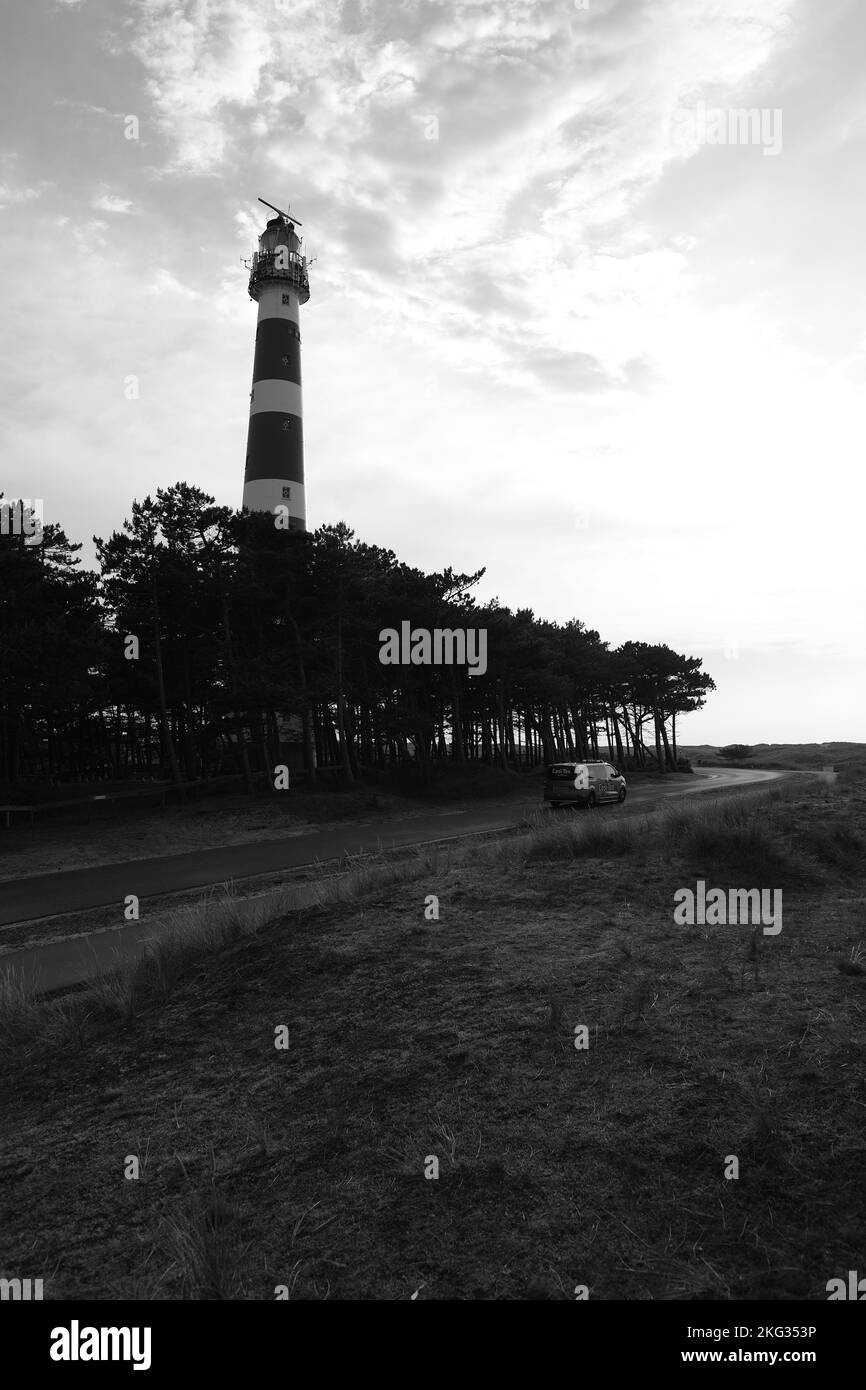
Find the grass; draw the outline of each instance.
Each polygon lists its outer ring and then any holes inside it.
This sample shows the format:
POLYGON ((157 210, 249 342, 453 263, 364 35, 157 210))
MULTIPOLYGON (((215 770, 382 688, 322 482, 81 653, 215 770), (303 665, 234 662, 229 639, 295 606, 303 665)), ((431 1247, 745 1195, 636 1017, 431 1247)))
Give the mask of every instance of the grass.
MULTIPOLYGON (((591 814, 575 823, 566 820, 547 829, 540 829, 533 835, 525 853, 523 862, 527 864, 591 857, 621 856, 635 853, 639 847, 640 831, 633 820, 604 821, 591 814)), ((503 850, 506 857, 514 852, 509 845, 503 850)))
POLYGON ((352 901, 372 889, 408 881, 437 869, 441 855, 435 846, 411 848, 393 860, 346 855, 334 872, 329 868, 298 890, 277 888, 251 899, 238 896, 230 882, 210 892, 197 903, 169 910, 135 961, 98 971, 84 987, 54 998, 40 999, 37 989, 26 987, 21 974, 13 970, 0 973, 0 1055, 26 1051, 60 1035, 82 1041, 88 1021, 99 1014, 127 1021, 167 1000, 195 968, 239 941, 284 918, 296 892, 300 891, 307 906, 321 907, 352 901))
POLYGON ((23 1042, 29 1041, 40 1028, 43 1016, 43 1012, 26 985, 20 972, 10 970, 0 976, 0 1053, 13 1051, 23 1042))
POLYGON ((10 988, 0 1004, 0 1032, 13 1060, 1 1082, 4 1265, 24 1277, 46 1277, 47 1298, 293 1299, 568 1299, 585 1282, 592 1298, 826 1298, 825 1283, 859 1264, 866 1207, 861 1164, 866 868, 855 850, 866 828, 866 789, 855 780, 819 798, 801 791, 720 800, 645 822, 611 812, 563 817, 513 838, 374 866, 348 863, 343 879, 317 884, 318 901, 288 915, 275 899, 253 909, 207 904, 120 984, 39 1003, 10 988), (699 875, 721 886, 785 886, 784 931, 774 938, 748 927, 680 927, 672 921, 673 892, 699 875), (123 1180, 127 1155, 142 1159, 143 1178, 123 1180), (740 1178, 724 1180, 727 1155, 739 1157, 740 1178), (428 895, 439 897, 439 920, 424 918, 428 895), (289 1048, 274 1047, 275 1028, 288 1028, 289 1048), (439 1178, 423 1176, 435 1157, 439 1178))
MULTIPOLYGON (((725 873, 768 883, 800 877, 804 870, 802 851, 809 863, 849 868, 865 856, 866 840, 853 828, 849 817, 827 826, 817 821, 805 805, 801 820, 808 825, 807 843, 792 853, 790 803, 795 791, 787 785, 694 803, 686 801, 653 817, 608 818, 597 813, 564 818, 546 828, 539 817, 522 862, 530 864, 582 858, 635 858, 644 863, 652 853, 681 858, 706 874, 725 873)), ((829 788, 823 787, 813 797, 816 813, 824 810, 833 798, 829 788)), ((507 846, 502 853, 510 857, 514 852, 507 846)))

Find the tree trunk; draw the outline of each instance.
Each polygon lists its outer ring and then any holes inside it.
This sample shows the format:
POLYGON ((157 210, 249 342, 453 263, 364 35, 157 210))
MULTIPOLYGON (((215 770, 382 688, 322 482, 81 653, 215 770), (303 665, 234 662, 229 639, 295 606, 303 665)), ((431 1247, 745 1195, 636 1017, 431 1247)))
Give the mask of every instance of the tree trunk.
POLYGON ((291 610, 288 595, 286 595, 286 611, 292 637, 295 644, 296 662, 302 699, 302 720, 305 767, 307 777, 307 788, 311 791, 315 790, 317 785, 317 763, 314 725, 301 644, 300 632, 291 610))
MULTIPOLYGON (((221 596, 224 635, 230 686, 235 715, 240 716, 237 676, 228 606, 224 592, 221 596)), ((236 734, 242 770, 249 794, 254 794, 255 784, 251 768, 243 724, 239 721, 236 734)))
POLYGON ((659 729, 659 718, 658 713, 654 708, 653 712, 654 738, 658 768, 660 773, 664 773, 666 769, 664 763, 662 752, 659 729))
POLYGON ((451 666, 450 671, 452 698, 452 716, 451 720, 452 736, 452 761, 459 764, 465 763, 464 737, 460 704, 459 692, 455 668, 451 666))
POLYGON ((160 723, 164 749, 169 762, 172 777, 179 789, 182 801, 187 799, 183 784, 183 780, 169 724, 163 668, 159 609, 155 569, 152 574, 152 608, 155 657, 160 714, 160 723))
POLYGON ((616 750, 617 763, 620 768, 623 766, 624 760, 623 748, 620 731, 619 722, 613 707, 611 706, 610 714, 611 722, 613 728, 616 750))
POLYGON ((337 716, 336 721, 339 744, 339 755, 342 773, 347 785, 351 786, 355 782, 348 750, 348 746, 343 689, 343 654, 342 631, 342 611, 337 617, 337 716))
POLYGON ((660 721, 660 725, 662 740, 664 747, 667 766, 672 770, 676 770, 676 764, 671 749, 666 730, 664 717, 660 721))

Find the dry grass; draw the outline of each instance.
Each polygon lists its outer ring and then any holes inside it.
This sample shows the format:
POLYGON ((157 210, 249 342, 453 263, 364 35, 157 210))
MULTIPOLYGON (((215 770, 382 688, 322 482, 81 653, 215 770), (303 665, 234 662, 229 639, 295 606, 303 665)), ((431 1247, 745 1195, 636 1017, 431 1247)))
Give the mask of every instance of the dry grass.
POLYGON ((32 1038, 41 1025, 42 1010, 35 1001, 20 972, 11 970, 0 975, 0 1054, 9 1054, 32 1038))
POLYGON ((230 882, 208 892, 199 902, 171 909, 158 921, 138 960, 98 971, 85 987, 61 998, 40 1000, 37 988, 26 988, 22 976, 13 970, 0 974, 0 1051, 30 1050, 44 1039, 66 1035, 80 1041, 88 1019, 99 1013, 127 1020, 167 999, 194 968, 245 937, 255 937, 263 928, 285 917, 300 890, 307 908, 351 902, 374 888, 405 882, 434 871, 449 859, 449 851, 431 847, 411 848, 397 859, 346 856, 336 869, 327 868, 302 889, 278 888, 252 898, 242 897, 230 882))

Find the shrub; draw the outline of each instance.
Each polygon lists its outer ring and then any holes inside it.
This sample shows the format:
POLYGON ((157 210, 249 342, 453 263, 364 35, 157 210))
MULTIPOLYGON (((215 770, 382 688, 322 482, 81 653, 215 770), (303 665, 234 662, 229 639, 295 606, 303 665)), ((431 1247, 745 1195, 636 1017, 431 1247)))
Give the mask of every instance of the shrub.
POLYGON ((802 838, 805 848, 822 864, 838 869, 853 870, 866 860, 866 839, 855 830, 849 820, 842 820, 833 824, 817 823, 810 826, 807 835, 802 838))
POLYGON ((779 875, 780 871, 790 867, 790 861, 777 836, 777 824, 766 808, 766 797, 758 800, 740 797, 721 800, 709 806, 684 806, 663 816, 661 834, 668 850, 678 850, 690 860, 698 862, 706 873, 718 869, 734 872, 759 880, 779 875))
POLYGON ((594 814, 589 814, 587 820, 574 824, 561 824, 541 830, 533 835, 525 857, 527 863, 574 859, 582 857, 602 858, 633 853, 638 846, 638 834, 633 820, 620 819, 608 822, 602 821, 594 814))

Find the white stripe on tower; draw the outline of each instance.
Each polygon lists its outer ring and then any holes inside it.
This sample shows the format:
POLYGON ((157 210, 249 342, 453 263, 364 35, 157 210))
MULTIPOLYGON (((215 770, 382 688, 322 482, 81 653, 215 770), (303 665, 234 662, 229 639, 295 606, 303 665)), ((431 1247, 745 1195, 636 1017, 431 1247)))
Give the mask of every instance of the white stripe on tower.
POLYGON ((246 483, 244 491, 244 505, 251 511, 273 511, 272 500, 279 492, 280 502, 290 507, 290 518, 299 515, 305 518, 304 484, 291 483, 287 484, 281 479, 264 478, 246 483), (284 488, 288 489, 290 496, 284 499, 282 493, 284 488))
POLYGON ((302 397, 300 385, 279 379, 264 379, 254 382, 251 398, 250 415, 264 411, 280 411, 290 413, 302 419, 302 397))
POLYGON ((291 321, 297 326, 299 325, 299 307, 296 295, 292 292, 289 282, 269 282, 262 285, 259 296, 258 322, 265 318, 279 318, 291 321))

